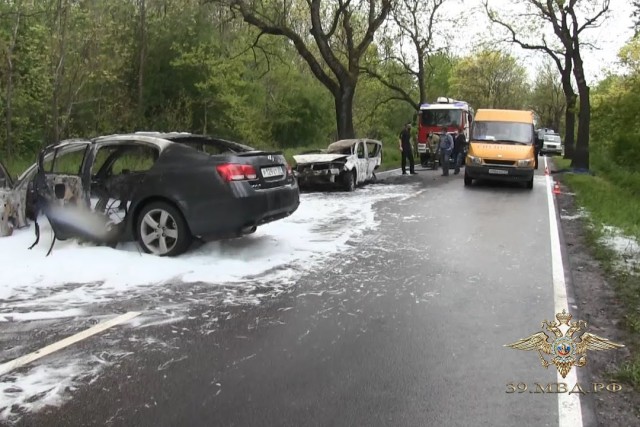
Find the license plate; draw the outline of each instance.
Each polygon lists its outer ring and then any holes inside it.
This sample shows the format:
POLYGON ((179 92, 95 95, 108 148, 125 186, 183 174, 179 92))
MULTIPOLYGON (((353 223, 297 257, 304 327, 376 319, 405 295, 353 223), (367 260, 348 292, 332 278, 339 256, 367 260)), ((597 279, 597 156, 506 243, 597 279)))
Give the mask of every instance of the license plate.
POLYGON ((508 175, 508 171, 507 170, 495 169, 489 169, 488 172, 490 174, 507 175, 508 175))
POLYGON ((263 168, 262 171, 262 176, 265 178, 275 177, 284 175, 283 174, 282 167, 278 166, 279 167, 271 167, 263 168))

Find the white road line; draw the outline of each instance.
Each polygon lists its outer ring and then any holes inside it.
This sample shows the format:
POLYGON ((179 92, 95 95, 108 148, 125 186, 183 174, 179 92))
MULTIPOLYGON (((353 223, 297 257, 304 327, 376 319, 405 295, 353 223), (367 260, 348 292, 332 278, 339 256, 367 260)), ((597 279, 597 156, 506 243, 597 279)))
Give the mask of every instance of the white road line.
MULTIPOLYGON (((557 218, 554 197, 552 190, 553 186, 553 181, 550 175, 546 175, 550 229, 551 254, 552 258, 552 276, 553 280, 555 313, 559 313, 563 310, 570 312, 569 308, 566 288, 564 267, 562 257, 558 224, 559 219, 557 218)), ((559 423, 559 427, 583 427, 579 393, 558 393, 559 423)), ((577 378, 574 367, 568 374, 566 378, 562 378, 560 374, 557 375, 558 383, 566 383, 570 391, 577 382, 577 378)), ((547 170, 547 158, 544 156, 545 166, 545 170, 547 170)))
POLYGON ((5 374, 11 371, 52 353, 114 326, 125 322, 139 315, 139 312, 129 312, 115 318, 98 324, 86 330, 47 346, 39 350, 0 365, 0 377, 5 374))

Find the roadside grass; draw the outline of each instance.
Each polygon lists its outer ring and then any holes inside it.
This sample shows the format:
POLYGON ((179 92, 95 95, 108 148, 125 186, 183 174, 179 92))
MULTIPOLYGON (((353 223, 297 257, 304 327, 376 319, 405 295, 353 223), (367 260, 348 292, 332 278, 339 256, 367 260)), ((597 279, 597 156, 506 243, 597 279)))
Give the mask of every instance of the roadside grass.
MULTIPOLYGON (((586 231, 587 242, 594 251, 594 256, 600 263, 605 273, 614 285, 618 299, 623 302, 625 313, 622 323, 629 334, 630 342, 626 343, 633 358, 612 375, 615 379, 630 383, 635 389, 640 389, 640 270, 637 266, 628 268, 620 265, 621 255, 605 244, 603 240, 607 237, 605 226, 613 226, 620 230, 627 236, 640 241, 640 199, 634 186, 628 184, 635 181, 635 173, 619 169, 615 173, 616 179, 611 179, 612 175, 605 173, 596 175, 563 173, 560 178, 575 194, 577 204, 588 212, 590 225, 586 231)), ((570 170, 570 161, 560 158, 554 158, 553 161, 558 170, 570 170)))

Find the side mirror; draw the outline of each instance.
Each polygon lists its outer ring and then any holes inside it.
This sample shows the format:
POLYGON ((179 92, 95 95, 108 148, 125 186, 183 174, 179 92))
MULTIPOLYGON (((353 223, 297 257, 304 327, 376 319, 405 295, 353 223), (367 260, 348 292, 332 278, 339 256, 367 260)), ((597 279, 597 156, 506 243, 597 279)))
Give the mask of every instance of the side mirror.
POLYGON ((57 184, 56 184, 54 188, 55 197, 58 199, 64 199, 66 191, 66 187, 65 184, 61 183, 57 184))

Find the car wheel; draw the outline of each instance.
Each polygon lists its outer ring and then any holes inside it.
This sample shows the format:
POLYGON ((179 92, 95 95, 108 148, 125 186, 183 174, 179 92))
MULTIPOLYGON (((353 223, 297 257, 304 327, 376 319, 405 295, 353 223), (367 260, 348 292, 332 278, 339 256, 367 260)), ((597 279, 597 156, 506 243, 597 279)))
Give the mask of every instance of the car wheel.
POLYGON ((533 189, 533 185, 534 181, 532 177, 531 180, 528 181, 526 185, 527 189, 533 189))
POLYGON ((473 179, 471 178, 465 173, 464 178, 464 184, 465 186, 469 186, 473 184, 472 183, 473 179))
POLYGON ((180 211, 173 206, 165 202, 153 202, 143 207, 138 216, 137 225, 137 235, 138 243, 146 253, 151 253, 160 256, 175 256, 184 252, 190 245, 192 237, 186 223, 180 211))
POLYGON ((355 173, 355 169, 354 171, 350 171, 345 173, 343 176, 343 181, 345 189, 350 192, 354 191, 356 186, 355 184, 356 180, 355 173))

